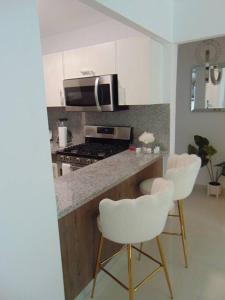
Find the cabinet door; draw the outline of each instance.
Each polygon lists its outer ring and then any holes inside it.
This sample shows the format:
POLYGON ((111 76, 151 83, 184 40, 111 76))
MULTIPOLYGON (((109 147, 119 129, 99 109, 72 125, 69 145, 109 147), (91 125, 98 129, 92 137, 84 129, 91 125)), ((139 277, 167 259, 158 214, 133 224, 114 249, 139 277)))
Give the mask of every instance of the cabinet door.
POLYGON ((88 47, 76 49, 64 52, 64 57, 63 61, 64 65, 64 74, 66 79, 73 78, 78 78, 90 76, 96 76, 101 75, 114 74, 116 70, 115 65, 115 42, 109 42, 111 43, 106 43, 88 47))
POLYGON ((115 50, 116 52, 115 42, 109 42, 111 43, 106 43, 93 46, 87 48, 87 65, 89 70, 92 71, 93 75, 97 76, 100 75, 114 74, 116 71, 115 50))
POLYGON ((119 101, 120 105, 144 105, 162 103, 163 101, 161 96, 163 83, 162 77, 164 57, 163 56, 163 46, 159 43, 149 38, 141 37, 131 38, 117 41, 117 67, 119 83, 119 101))
POLYGON ((91 76, 86 72, 88 71, 87 52, 87 48, 79 48, 73 50, 65 51, 63 56, 63 60, 64 72, 65 79, 78 78, 89 76, 91 76))
POLYGON ((63 68, 62 53, 53 53, 55 54, 51 54, 43 56, 44 79, 45 81, 45 92, 47 104, 48 107, 53 107, 64 106, 63 85, 63 68))

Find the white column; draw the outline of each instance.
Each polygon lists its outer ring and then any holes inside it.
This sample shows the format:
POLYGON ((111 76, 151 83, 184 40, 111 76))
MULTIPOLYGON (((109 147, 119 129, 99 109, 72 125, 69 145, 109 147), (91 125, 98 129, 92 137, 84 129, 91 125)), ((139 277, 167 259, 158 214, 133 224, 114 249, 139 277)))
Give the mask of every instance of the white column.
POLYGON ((0 105, 0 155, 1 159, 0 176, 0 291, 0 299, 5 300, 64 300, 64 295, 56 209, 48 134, 47 117, 44 94, 41 53, 36 1, 32 0, 2 0, 0 4, 0 105))

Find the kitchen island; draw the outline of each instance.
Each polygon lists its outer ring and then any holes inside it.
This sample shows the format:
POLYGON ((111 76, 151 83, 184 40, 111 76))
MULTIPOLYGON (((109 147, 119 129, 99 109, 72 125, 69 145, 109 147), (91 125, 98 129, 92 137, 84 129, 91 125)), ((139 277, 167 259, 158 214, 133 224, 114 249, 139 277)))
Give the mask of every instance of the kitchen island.
MULTIPOLYGON (((162 176, 162 155, 158 154, 140 154, 127 150, 66 175, 55 180, 56 195, 58 208, 59 229, 64 281, 66 300, 73 300, 86 286, 92 279, 94 272, 99 236, 96 220, 99 212, 98 210, 99 202, 106 197, 115 200, 126 198, 134 198, 140 195, 139 188, 139 183, 146 178, 162 176)), ((104 254, 105 258, 117 251, 121 246, 108 241, 105 246, 104 254)))

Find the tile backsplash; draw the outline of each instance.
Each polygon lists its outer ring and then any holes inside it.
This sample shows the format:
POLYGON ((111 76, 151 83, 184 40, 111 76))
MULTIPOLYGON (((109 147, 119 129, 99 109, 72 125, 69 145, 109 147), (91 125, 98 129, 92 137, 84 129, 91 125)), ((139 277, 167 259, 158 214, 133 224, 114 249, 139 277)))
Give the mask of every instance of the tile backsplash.
POLYGON ((129 110, 113 112, 82 112, 67 112, 62 108, 48 108, 49 127, 53 132, 53 138, 56 139, 57 135, 57 120, 64 117, 68 119, 68 127, 72 134, 74 143, 78 144, 84 141, 83 131, 83 127, 85 124, 90 125, 127 126, 132 126, 134 134, 134 144, 139 145, 138 138, 142 132, 147 131, 154 133, 156 139, 155 143, 160 144, 162 150, 169 150, 170 124, 170 109, 169 104, 158 104, 160 105, 138 106, 130 106, 129 110))

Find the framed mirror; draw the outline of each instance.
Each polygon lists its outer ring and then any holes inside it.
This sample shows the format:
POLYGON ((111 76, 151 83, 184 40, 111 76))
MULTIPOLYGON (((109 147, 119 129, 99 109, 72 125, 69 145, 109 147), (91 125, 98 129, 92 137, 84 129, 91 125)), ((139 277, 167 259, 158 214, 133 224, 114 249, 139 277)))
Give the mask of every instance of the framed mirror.
POLYGON ((225 111, 225 64, 215 64, 217 65, 209 64, 204 64, 206 65, 197 66, 192 69, 191 80, 191 111, 201 112, 208 111, 225 111))

